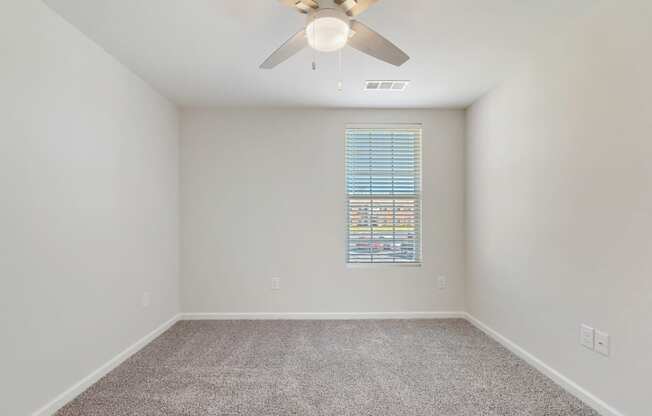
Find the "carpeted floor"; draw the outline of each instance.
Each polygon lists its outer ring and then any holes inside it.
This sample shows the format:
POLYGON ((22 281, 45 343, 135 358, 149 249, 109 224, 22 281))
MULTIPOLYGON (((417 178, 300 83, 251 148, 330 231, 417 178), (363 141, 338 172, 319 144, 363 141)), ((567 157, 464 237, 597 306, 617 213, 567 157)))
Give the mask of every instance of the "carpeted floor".
POLYGON ((177 324, 57 413, 62 416, 259 415, 350 415, 381 416, 389 415, 452 416, 514 415, 543 416, 569 415, 598 416, 594 412, 464 320, 366 320, 362 321, 184 321, 177 324))

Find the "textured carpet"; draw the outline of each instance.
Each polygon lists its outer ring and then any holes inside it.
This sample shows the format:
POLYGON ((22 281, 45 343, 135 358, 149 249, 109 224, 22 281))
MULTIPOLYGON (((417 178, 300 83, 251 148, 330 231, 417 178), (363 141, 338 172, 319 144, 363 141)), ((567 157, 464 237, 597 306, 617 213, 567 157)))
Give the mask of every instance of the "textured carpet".
POLYGON ((178 323, 58 412, 57 416, 244 415, 369 415, 504 416, 517 415, 540 416, 570 415, 597 416, 593 411, 464 320, 367 320, 363 321, 186 321, 178 323))

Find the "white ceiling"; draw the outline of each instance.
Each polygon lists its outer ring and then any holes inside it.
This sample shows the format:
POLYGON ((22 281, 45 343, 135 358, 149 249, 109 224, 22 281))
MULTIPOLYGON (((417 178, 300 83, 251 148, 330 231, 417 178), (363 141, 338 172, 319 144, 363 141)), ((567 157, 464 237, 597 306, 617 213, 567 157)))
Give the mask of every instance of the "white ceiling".
POLYGON ((597 0, 382 0, 358 18, 408 52, 412 59, 398 69, 350 48, 344 49, 343 92, 337 90, 337 54, 318 55, 318 71, 311 71, 312 51, 305 50, 273 70, 261 70, 257 67, 269 54, 303 26, 304 16, 272 0, 45 0, 51 7, 164 94, 181 106, 278 106, 349 107, 464 107, 505 78, 544 36, 551 36, 595 4, 597 0), (405 92, 363 92, 364 79, 410 79, 412 83, 405 92))

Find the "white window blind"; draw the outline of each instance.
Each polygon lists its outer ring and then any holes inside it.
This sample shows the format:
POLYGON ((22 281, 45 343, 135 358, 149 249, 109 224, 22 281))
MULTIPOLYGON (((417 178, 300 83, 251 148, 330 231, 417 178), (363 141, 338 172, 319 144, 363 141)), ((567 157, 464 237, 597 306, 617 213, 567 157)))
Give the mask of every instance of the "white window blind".
POLYGON ((347 263, 354 264, 360 263, 365 264, 421 264, 421 127, 371 128, 351 128, 346 129, 346 177, 348 222, 347 227, 347 263))

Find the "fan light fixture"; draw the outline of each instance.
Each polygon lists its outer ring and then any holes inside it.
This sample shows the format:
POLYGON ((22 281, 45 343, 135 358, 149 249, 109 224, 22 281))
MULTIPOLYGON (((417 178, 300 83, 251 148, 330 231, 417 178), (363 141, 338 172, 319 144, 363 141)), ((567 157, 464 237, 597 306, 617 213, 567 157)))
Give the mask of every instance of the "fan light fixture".
MULTIPOLYGON (((332 52, 339 51, 347 45, 361 52, 393 65, 400 66, 409 60, 409 56, 395 45, 357 19, 357 17, 380 0, 277 0, 281 3, 294 9, 307 17, 305 25, 273 53, 260 65, 260 69, 271 69, 295 55, 308 46, 317 51, 324 52, 332 52)), ((312 68, 316 69, 315 54, 313 54, 312 68)), ((340 68, 342 58, 340 53, 340 68)))
POLYGON ((309 46, 318 51, 323 52, 333 52, 343 48, 347 43, 351 31, 348 16, 342 11, 335 9, 323 9, 309 15, 308 22, 306 29, 306 35, 309 46))

